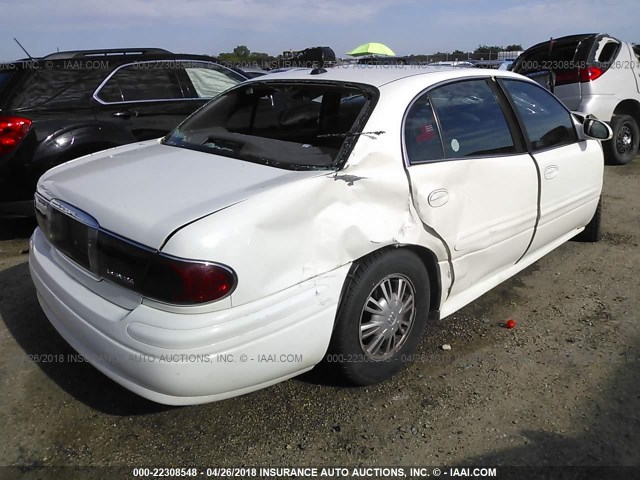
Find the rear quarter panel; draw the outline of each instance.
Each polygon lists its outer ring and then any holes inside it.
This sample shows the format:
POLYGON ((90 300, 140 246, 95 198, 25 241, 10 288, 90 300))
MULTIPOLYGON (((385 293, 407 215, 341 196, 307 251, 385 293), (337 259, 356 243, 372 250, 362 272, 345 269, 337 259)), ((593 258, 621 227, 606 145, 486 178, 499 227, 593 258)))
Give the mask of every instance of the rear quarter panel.
POLYGON ((162 249, 166 253, 191 258, 208 259, 226 264, 236 271, 240 282, 232 297, 232 305, 240 305, 266 296, 354 261, 372 252, 390 245, 422 245, 433 251, 440 260, 446 258, 446 253, 439 241, 428 235, 419 221, 412 203, 400 151, 400 112, 387 111, 387 115, 374 113, 364 131, 370 131, 383 127, 388 132, 379 136, 361 136, 344 169, 280 186, 206 217, 178 231, 162 249))
POLYGON ((640 100, 640 96, 635 77, 638 73, 632 68, 636 61, 629 44, 623 42, 617 56, 608 70, 595 81, 582 83, 582 98, 581 103, 576 110, 592 114, 603 121, 610 121, 616 106, 622 101, 628 99, 640 100))

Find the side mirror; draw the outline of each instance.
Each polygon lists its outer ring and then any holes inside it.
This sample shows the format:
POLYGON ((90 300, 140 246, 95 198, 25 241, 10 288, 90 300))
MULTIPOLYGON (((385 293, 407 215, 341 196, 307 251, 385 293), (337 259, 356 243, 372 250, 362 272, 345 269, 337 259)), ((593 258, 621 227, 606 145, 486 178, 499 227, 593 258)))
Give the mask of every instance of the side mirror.
POLYGON ((583 131, 586 136, 590 138, 601 140, 609 140, 612 138, 613 134, 611 127, 606 123, 600 120, 593 118, 586 118, 583 123, 583 131))

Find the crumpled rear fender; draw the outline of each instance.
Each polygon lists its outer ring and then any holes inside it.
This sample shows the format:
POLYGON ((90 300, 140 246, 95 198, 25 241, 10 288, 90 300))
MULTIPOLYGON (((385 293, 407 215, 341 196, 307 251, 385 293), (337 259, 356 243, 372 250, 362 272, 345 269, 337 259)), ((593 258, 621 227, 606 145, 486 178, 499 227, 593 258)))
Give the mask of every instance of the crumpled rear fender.
POLYGON ((232 296, 232 305, 240 305, 266 296, 355 261, 379 249, 392 245, 400 246, 415 245, 432 250, 439 262, 447 263, 447 255, 442 242, 426 231, 413 206, 407 176, 400 159, 381 152, 372 151, 362 156, 358 163, 337 172, 332 171, 322 176, 303 179, 279 186, 215 213, 183 228, 174 234, 163 248, 164 252, 177 256, 220 262, 233 268, 238 277, 238 285, 232 296))

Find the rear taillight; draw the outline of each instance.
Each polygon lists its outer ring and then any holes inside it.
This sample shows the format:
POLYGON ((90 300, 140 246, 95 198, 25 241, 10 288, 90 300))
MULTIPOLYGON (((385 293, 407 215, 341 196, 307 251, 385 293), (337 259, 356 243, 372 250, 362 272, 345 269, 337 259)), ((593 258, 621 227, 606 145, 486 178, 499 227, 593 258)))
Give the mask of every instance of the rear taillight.
POLYGON ((145 278, 140 290, 143 295, 173 304, 197 304, 211 302, 225 297, 231 293, 235 287, 237 282, 235 274, 228 268, 220 265, 203 262, 194 262, 157 254, 150 262, 145 278))
POLYGON ((580 69, 580 82, 583 83, 592 81, 598 78, 603 74, 605 70, 594 66, 588 66, 590 67, 580 69))
POLYGON ((212 262, 190 260, 166 255, 100 230, 97 235, 96 260, 95 273, 101 277, 135 291, 146 297, 166 303, 185 305, 206 303, 221 299, 232 293, 237 283, 235 273, 228 267, 212 262))
POLYGON ((136 292, 145 297, 165 303, 179 305, 195 305, 219 300, 231 294, 237 285, 237 277, 234 271, 230 268, 218 263, 180 258, 164 254, 101 229, 97 221, 86 213, 64 202, 57 200, 49 201, 36 192, 35 198, 36 216, 40 227, 45 235, 57 250, 97 276, 136 292))
POLYGON ((578 83, 580 79, 580 73, 578 69, 568 69, 564 70, 559 70, 555 71, 555 85, 563 85, 575 83, 578 83))
POLYGON ((555 86, 577 83, 584 83, 592 81, 600 77, 606 70, 593 66, 589 66, 589 67, 577 69, 568 69, 555 71, 555 86))
MULTIPOLYGON (((186 305, 200 304, 216 301, 231 294, 237 283, 236 275, 230 268, 213 262, 197 261, 166 255, 100 230, 97 234, 95 261, 96 265, 91 268, 98 276, 137 292, 145 297, 169 304, 186 305)), ((91 259, 91 253, 87 256, 91 259)))
POLYGON ((11 153, 27 134, 30 129, 32 124, 31 120, 25 118, 12 116, 0 116, 0 155, 3 155, 11 153))

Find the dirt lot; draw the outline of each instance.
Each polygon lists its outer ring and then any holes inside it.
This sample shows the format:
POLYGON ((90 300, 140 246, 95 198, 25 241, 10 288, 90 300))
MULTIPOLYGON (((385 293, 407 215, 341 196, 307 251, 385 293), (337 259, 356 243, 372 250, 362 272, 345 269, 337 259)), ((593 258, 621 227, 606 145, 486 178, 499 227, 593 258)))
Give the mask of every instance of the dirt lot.
POLYGON ((568 243, 450 318, 431 326, 420 348, 418 361, 392 380, 375 387, 355 389, 334 385, 327 376, 315 373, 243 397, 202 406, 171 408, 152 404, 119 387, 88 364, 73 360, 73 352, 52 328, 39 308, 28 271, 26 250, 32 225, 27 222, 0 223, 0 399, 0 465, 22 466, 26 475, 37 466, 88 465, 206 466, 223 465, 534 465, 640 465, 640 206, 640 159, 625 167, 606 167, 602 242, 595 244, 568 243), (500 327, 510 317, 518 322, 514 331, 500 327), (452 345, 451 352, 438 349, 444 342, 452 345))

